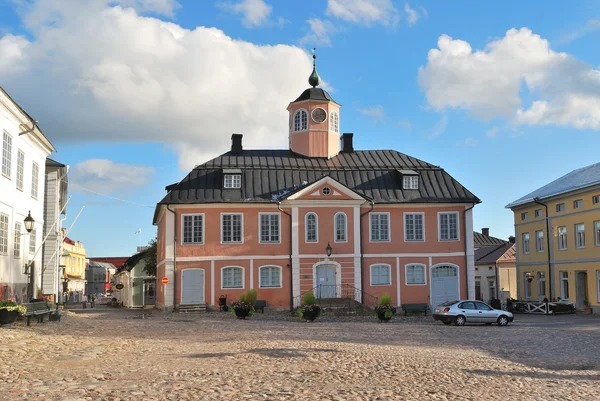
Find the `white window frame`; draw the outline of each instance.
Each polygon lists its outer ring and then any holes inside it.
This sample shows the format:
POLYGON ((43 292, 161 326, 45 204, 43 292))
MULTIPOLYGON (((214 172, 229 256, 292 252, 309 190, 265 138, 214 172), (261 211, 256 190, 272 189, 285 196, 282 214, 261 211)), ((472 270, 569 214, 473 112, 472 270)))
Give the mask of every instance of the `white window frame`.
POLYGON ((543 215, 543 210, 541 209, 537 209, 534 211, 534 215, 537 219, 537 217, 542 217, 543 215))
MULTIPOLYGON (((438 215, 438 241, 441 242, 453 242, 460 241, 460 216, 459 212, 438 212, 437 217, 438 215), (456 215, 456 224, 457 238, 455 239, 442 239, 441 218, 442 215, 446 215, 447 214, 452 214, 456 215)), ((450 225, 447 226, 450 227, 450 225)))
POLYGON ((318 243, 319 241, 319 230, 318 219, 319 221, 318 215, 314 212, 307 212, 305 216, 305 242, 308 243, 318 243), (308 230, 308 217, 312 215, 315 216, 315 240, 310 240, 309 242, 308 235, 309 231, 308 230))
POLYGON ((337 212, 334 216, 334 242, 337 243, 347 243, 348 241, 348 221, 346 213, 342 212, 337 212), (337 222, 338 216, 343 217, 344 226, 343 229, 344 238, 340 240, 338 240, 338 231, 337 222))
POLYGON ((544 231, 542 230, 538 230, 535 232, 536 244, 536 251, 539 252, 544 252, 544 231), (540 235, 541 233, 541 237, 540 235))
POLYGON ((569 286, 568 271, 559 271, 560 292, 560 296, 561 300, 569 299, 569 294, 564 294, 565 290, 564 286, 566 281, 566 291, 569 292, 569 286))
POLYGON ((415 190, 419 189, 419 176, 417 175, 405 175, 407 176, 403 176, 403 189, 411 190, 415 190))
POLYGON ((241 174, 225 174, 224 177, 224 188, 227 189, 237 189, 241 188, 241 174))
POLYGON ((529 254, 530 252, 530 236, 529 232, 525 232, 527 233, 522 233, 522 246, 523 254, 529 254))
POLYGON ((388 212, 373 212, 369 214, 369 242, 378 243, 386 243, 391 242, 391 224, 390 213, 388 212), (385 240, 378 239, 374 240, 373 237, 373 216, 376 216, 375 215, 379 216, 383 215, 387 216, 387 239, 385 240))
POLYGON ((532 273, 530 272, 526 272, 523 274, 524 286, 524 299, 528 299, 532 298, 532 282, 529 281, 528 278, 532 273))
POLYGON ((330 121, 330 131, 332 131, 338 133, 340 132, 339 127, 339 115, 337 111, 333 110, 329 113, 330 121))
POLYGON ((600 195, 596 195, 592 197, 592 204, 600 204, 600 195))
MULTIPOLYGON (((192 245, 201 245, 205 244, 205 235, 206 221, 204 213, 191 213, 187 214, 181 214, 181 245, 185 246, 192 245), (184 224, 185 217, 200 217, 202 221, 202 225, 201 236, 202 242, 185 242, 185 222, 184 224)), ((192 240, 194 236, 194 218, 192 221, 192 240)))
POLYGON ((9 214, 0 213, 0 254, 7 255, 8 253, 8 246, 9 226, 8 228, 9 222, 9 214))
POLYGON ((14 248, 13 255, 15 259, 20 259, 22 254, 21 249, 21 237, 22 237, 21 233, 22 227, 20 222, 15 222, 14 226, 15 230, 14 235, 14 248))
MULTIPOLYGON (((221 213, 220 216, 220 240, 221 244, 243 244, 244 242, 244 214, 242 213, 221 213), (239 241, 224 241, 223 235, 224 231, 224 226, 223 219, 224 221, 224 216, 228 216, 231 215, 237 215, 241 216, 240 224, 241 236, 241 240, 239 241)), ((232 233, 232 238, 233 236, 233 231, 232 233)))
MULTIPOLYGON (((277 212, 259 212, 258 231, 258 235, 259 243, 264 244, 280 244, 282 240, 281 229, 281 214, 277 212), (278 240, 276 241, 268 240, 270 241, 262 241, 262 216, 277 216, 278 224, 277 232, 278 240)), ((269 231, 269 237, 272 235, 269 231)), ((269 220, 269 228, 271 222, 269 220)))
POLYGON ((29 234, 29 253, 31 254, 35 254, 36 249, 37 235, 37 230, 34 228, 29 234))
POLYGON ((404 228, 404 242, 425 242, 426 239, 425 234, 425 217, 424 212, 403 212, 404 228), (413 217, 413 223, 415 230, 414 234, 415 238, 412 239, 408 238, 409 234, 407 230, 408 226, 407 218, 410 216, 421 215, 421 223, 422 239, 416 239, 416 225, 413 217))
POLYGON ((12 168, 12 144, 13 146, 12 136, 7 132, 3 130, 2 149, 2 162, 1 171, 3 176, 11 180, 12 168))
POLYGON ((560 203, 556 205, 556 211, 557 213, 562 212, 564 212, 566 210, 566 206, 565 203, 560 203))
POLYGON ((23 191, 24 185, 24 174, 25 156, 24 152, 20 149, 18 149, 17 156, 17 163, 16 184, 16 188, 21 191, 23 191))
POLYGON ((36 162, 32 162, 32 180, 31 193, 31 197, 35 199, 38 199, 39 191, 39 166, 36 162))
POLYGON ((527 220, 528 220, 528 212, 522 212, 521 215, 521 219, 522 221, 527 220))
POLYGON ((583 208, 583 199, 578 199, 574 201, 573 202, 573 208, 576 209, 583 208))
POLYGON ((542 297, 542 296, 546 297, 546 289, 545 284, 546 280, 544 272, 537 272, 536 277, 537 275, 538 293, 538 297, 542 297))
POLYGON ((292 123, 293 123, 293 130, 294 132, 298 132, 307 131, 309 123, 308 125, 309 114, 307 110, 303 108, 302 108, 295 111, 292 123), (306 125, 304 128, 303 124, 302 117, 302 112, 305 113, 306 119, 306 125), (296 117, 299 116, 299 127, 297 130, 296 121, 296 117))
POLYGON ((267 265, 259 267, 258 276, 259 284, 259 288, 263 288, 267 289, 274 288, 282 288, 282 272, 283 270, 281 266, 273 265, 267 265), (278 285, 274 286, 264 286, 262 279, 262 269, 266 269, 265 268, 273 269, 277 269, 279 272, 279 281, 278 285))
MULTIPOLYGON (((598 221, 594 221, 594 230, 595 246, 600 246, 600 220, 598 221)), ((599 304, 600 302, 600 298, 598 298, 599 300, 599 304)))
POLYGON ((405 285, 408 286, 420 286, 427 285, 427 280, 426 265, 421 263, 410 263, 405 265, 405 285), (408 273, 409 267, 419 267, 423 269, 423 281, 422 283, 418 283, 414 282, 414 283, 409 282, 408 277, 408 273))
POLYGON ((583 223, 578 223, 574 225, 575 239, 575 246, 577 249, 581 249, 585 248, 585 224, 583 223), (579 229, 581 226, 581 230, 579 229))
POLYGON ((370 265, 370 271, 369 269, 370 277, 370 285, 379 287, 382 286, 391 286, 392 284, 391 269, 391 265, 383 263, 378 263, 370 265), (374 267, 381 268, 387 268, 388 272, 388 279, 389 277, 388 283, 373 283, 373 269, 374 267))
POLYGON ((600 270, 596 270, 596 277, 597 295, 597 300, 600 305, 600 270))
POLYGON ((557 245, 559 250, 567 250, 568 248, 568 236, 567 227, 565 226, 560 226, 558 227, 557 228, 557 245), (560 237, 564 237, 564 241, 562 241, 560 237), (562 247, 563 243, 564 242, 564 247, 563 245, 562 247))
POLYGON ((245 268, 241 266, 225 266, 221 268, 221 290, 235 290, 244 289, 245 287, 245 268), (241 270, 241 287, 225 287, 224 284, 224 273, 226 269, 236 269, 241 270))

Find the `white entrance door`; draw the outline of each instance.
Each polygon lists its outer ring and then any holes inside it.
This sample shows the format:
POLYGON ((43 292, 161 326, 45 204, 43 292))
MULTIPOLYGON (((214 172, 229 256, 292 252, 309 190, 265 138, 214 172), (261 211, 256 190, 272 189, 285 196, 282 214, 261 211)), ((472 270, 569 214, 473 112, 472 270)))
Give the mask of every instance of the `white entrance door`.
POLYGON ((317 290, 315 294, 317 298, 336 298, 337 294, 336 277, 336 270, 335 266, 319 266, 316 268, 317 282, 317 290))
POLYGON ((186 269, 182 271, 182 276, 181 301, 181 305, 194 305, 205 304, 204 283, 204 269, 186 269))
POLYGON ((456 267, 448 265, 439 265, 441 266, 434 267, 431 272, 431 305, 433 310, 438 305, 444 302, 449 301, 459 300, 458 281, 458 273, 456 267))

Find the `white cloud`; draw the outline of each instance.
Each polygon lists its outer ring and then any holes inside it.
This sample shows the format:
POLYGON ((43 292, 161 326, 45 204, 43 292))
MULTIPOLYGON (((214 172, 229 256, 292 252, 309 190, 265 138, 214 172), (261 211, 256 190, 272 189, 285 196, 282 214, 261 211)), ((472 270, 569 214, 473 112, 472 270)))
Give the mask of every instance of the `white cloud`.
POLYGON ((499 130, 498 127, 494 126, 486 132, 486 136, 492 138, 496 136, 499 130))
POLYGON ((414 26, 420 18, 420 15, 416 10, 412 9, 408 3, 405 3, 405 5, 404 9, 407 14, 407 21, 409 26, 414 26))
POLYGON ((172 17, 174 14, 174 10, 180 7, 180 6, 177 0, 115 0, 108 3, 113 5, 118 4, 124 7, 128 7, 133 8, 139 13, 146 13, 150 12, 172 17))
POLYGON ((559 44, 567 44, 587 35, 597 31, 600 29, 600 19, 591 19, 586 23, 571 31, 563 34, 561 36, 557 41, 552 43, 559 44))
POLYGON ((229 149, 232 132, 244 133, 244 148, 281 148, 287 145, 288 118, 285 106, 306 88, 312 60, 309 54, 297 47, 284 45, 260 46, 240 40, 235 40, 216 28, 200 27, 190 30, 176 24, 138 15, 134 10, 108 6, 94 2, 63 2, 55 0, 36 3, 40 8, 29 9, 24 15, 33 38, 31 42, 23 37, 0 36, 0 61, 9 57, 16 62, 1 65, 0 79, 5 89, 37 120, 44 131, 60 149, 60 141, 79 142, 91 141, 154 142, 167 143, 180 154, 180 169, 185 170, 229 149))
POLYGON ((477 139, 473 137, 469 137, 464 140, 457 143, 457 146, 466 147, 472 147, 477 145, 478 143, 477 139))
POLYGON ((394 6, 391 0, 328 0, 326 14, 346 21, 364 25, 370 25, 376 23, 386 26, 395 26, 399 20, 399 15, 398 11, 394 6))
POLYGON ((235 4, 227 3, 221 3, 220 6, 237 14, 243 15, 243 24, 249 28, 257 27, 268 21, 268 18, 273 8, 263 0, 242 0, 235 4))
POLYGON ((122 191, 127 191, 143 187, 149 182, 151 177, 154 173, 154 169, 151 167, 130 165, 126 164, 118 163, 105 159, 89 159, 75 165, 69 174, 75 190, 80 186, 86 189, 98 192, 104 194, 109 194, 122 191))
POLYGON ((367 116, 371 117, 373 121, 373 123, 381 123, 384 121, 385 113, 384 108, 382 105, 378 105, 373 107, 367 108, 359 109, 359 112, 364 115, 367 116))
POLYGON ((447 128, 448 120, 447 115, 444 113, 438 122, 433 126, 429 135, 429 139, 434 139, 439 137, 444 134, 447 128))
POLYGON ((312 45, 331 46, 331 41, 330 34, 336 31, 335 27, 329 20, 314 19, 310 19, 306 21, 310 26, 310 30, 305 36, 300 39, 300 43, 312 45))
POLYGON ((484 50, 473 51, 469 43, 443 35, 439 38, 438 49, 429 50, 427 65, 419 69, 419 82, 431 106, 437 110, 460 108, 470 111, 475 117, 485 120, 502 116, 517 125, 555 125, 596 129, 600 128, 600 71, 568 54, 553 51, 547 41, 526 28, 509 30, 503 38, 492 41, 484 50), (521 94, 525 87, 533 99, 531 106, 525 107, 521 94))

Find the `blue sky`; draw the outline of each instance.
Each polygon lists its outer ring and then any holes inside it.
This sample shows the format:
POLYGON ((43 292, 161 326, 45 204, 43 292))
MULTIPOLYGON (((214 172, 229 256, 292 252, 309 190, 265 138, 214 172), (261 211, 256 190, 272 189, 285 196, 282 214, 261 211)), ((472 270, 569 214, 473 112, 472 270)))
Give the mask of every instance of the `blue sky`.
POLYGON ((475 208, 475 230, 489 226, 491 235, 506 238, 513 233, 512 213, 503 206, 576 168, 598 162, 600 115, 600 55, 596 50, 600 32, 600 5, 596 1, 562 2, 405 2, 393 0, 329 0, 306 2, 277 2, 266 0, 196 1, 153 0, 89 1, 46 0, 34 1, 0 0, 0 85, 35 118, 58 150, 51 157, 70 166, 71 195, 66 226, 70 225, 82 206, 86 207, 68 235, 84 243, 90 256, 127 256, 156 235, 152 219, 155 204, 166 194, 164 187, 183 178, 192 167, 229 149, 231 132, 244 133, 244 148, 284 148, 287 143, 287 105, 309 84, 311 47, 317 47, 319 73, 333 98, 342 105, 341 131, 354 133, 356 149, 393 149, 441 166, 484 201, 475 208))

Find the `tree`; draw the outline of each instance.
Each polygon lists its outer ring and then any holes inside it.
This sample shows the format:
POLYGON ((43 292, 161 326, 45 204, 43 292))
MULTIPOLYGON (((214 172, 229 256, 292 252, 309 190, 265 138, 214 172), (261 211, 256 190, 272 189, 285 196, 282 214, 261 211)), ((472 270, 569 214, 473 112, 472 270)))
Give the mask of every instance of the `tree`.
POLYGON ((144 263, 145 261, 144 272, 149 276, 156 276, 157 270, 157 239, 155 238, 148 242, 149 247, 146 251, 146 253, 143 258, 144 263))

